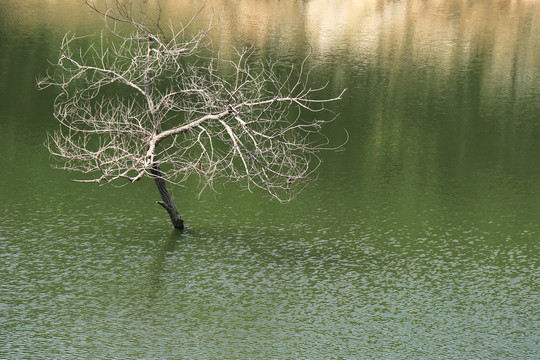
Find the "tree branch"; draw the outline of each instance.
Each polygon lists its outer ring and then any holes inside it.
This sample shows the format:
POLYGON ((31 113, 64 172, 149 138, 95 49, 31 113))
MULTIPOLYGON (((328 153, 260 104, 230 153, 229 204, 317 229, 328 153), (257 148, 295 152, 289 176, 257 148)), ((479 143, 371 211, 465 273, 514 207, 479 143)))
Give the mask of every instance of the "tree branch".
POLYGON ((148 176, 156 179, 155 169, 160 167, 159 180, 180 184, 193 175, 198 176, 203 186, 213 187, 213 181, 242 181, 248 190, 262 189, 280 201, 289 201, 303 188, 321 162, 317 154, 330 142, 322 132, 322 126, 336 117, 326 104, 343 99, 345 89, 336 96, 325 97, 328 84, 313 88, 308 86, 310 71, 307 57, 297 66, 293 66, 283 75, 277 63, 257 60, 253 49, 236 49, 236 58, 226 59, 208 47, 205 39, 215 24, 213 20, 201 31, 191 32, 186 29, 194 23, 193 18, 185 25, 176 30, 171 26, 168 38, 160 25, 162 8, 156 17, 143 13, 145 24, 134 19, 131 4, 117 0, 112 8, 100 10, 94 2, 88 2, 89 6, 104 17, 107 29, 114 37, 101 36, 97 45, 90 45, 73 35, 65 34, 58 61, 38 84, 39 89, 56 86, 61 90, 54 103, 54 114, 60 125, 59 130, 49 136, 47 143, 50 153, 61 161, 60 168, 83 174, 81 182, 111 183, 123 185, 148 176), (116 23, 130 24, 132 32, 122 33, 116 23))

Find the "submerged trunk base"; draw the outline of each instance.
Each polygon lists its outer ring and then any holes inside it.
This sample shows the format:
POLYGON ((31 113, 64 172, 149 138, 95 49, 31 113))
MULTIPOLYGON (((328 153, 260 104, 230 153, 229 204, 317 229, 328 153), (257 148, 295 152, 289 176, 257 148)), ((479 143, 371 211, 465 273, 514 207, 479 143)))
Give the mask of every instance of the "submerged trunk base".
POLYGON ((168 204, 163 201, 158 201, 155 203, 157 203, 164 207, 167 211, 171 219, 172 225, 173 223, 174 228, 181 230, 185 229, 184 228, 184 222, 173 203, 171 203, 172 207, 168 204))
POLYGON ((152 171, 156 185, 157 185, 162 201, 157 201, 157 203, 167 210, 174 228, 181 230, 185 229, 184 228, 184 222, 178 212, 177 208, 167 187, 165 181, 162 176, 162 173, 158 165, 155 165, 152 171))

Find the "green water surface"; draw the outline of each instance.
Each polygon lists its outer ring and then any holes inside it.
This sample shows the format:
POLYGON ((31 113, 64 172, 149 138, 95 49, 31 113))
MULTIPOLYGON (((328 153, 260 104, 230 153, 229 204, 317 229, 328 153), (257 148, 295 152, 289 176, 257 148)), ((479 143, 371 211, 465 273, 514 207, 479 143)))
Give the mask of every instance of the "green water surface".
MULTIPOLYGON (((117 189, 70 182, 71 174, 50 168, 53 163, 43 145, 47 133, 57 128, 51 112, 55 91, 35 91, 35 81, 55 56, 64 32, 99 33, 102 23, 79 1, 3 0, 0 6, 0 358, 13 359, 477 359, 540 359, 540 2, 470 1, 279 1, 216 1, 215 6, 223 11, 220 25, 213 31, 214 44, 225 53, 235 44, 257 45, 259 53, 287 64, 300 62, 311 44, 314 83, 329 81, 328 96, 348 87, 344 100, 331 106, 342 115, 324 131, 337 145, 350 135, 345 151, 324 153, 317 180, 290 204, 282 205, 229 186, 201 194, 190 185, 173 191, 188 230, 174 232, 163 209, 154 204, 159 195, 150 179, 117 189)), ((198 1, 163 2, 166 13, 180 18, 199 6, 198 1)))

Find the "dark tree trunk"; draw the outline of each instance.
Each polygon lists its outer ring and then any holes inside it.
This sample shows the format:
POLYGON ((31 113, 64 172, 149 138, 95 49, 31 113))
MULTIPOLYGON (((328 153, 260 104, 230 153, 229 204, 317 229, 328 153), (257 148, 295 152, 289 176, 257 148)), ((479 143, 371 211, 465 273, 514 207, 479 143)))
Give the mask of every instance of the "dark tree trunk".
POLYGON ((173 226, 177 229, 184 230, 184 221, 180 216, 178 212, 177 208, 167 187, 165 181, 162 177, 162 173, 159 165, 154 165, 152 172, 156 184, 160 193, 162 201, 156 202, 166 209, 171 219, 173 226))

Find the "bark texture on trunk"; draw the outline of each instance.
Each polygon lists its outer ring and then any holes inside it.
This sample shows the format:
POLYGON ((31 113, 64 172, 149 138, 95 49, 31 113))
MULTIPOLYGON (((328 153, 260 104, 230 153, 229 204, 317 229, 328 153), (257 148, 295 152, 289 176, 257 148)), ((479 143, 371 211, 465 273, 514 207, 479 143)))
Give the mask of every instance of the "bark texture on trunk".
POLYGON ((176 206, 168 189, 166 185, 166 181, 162 177, 162 173, 159 165, 154 165, 152 172, 156 184, 160 193, 162 201, 156 202, 166 209, 171 219, 172 224, 176 229, 183 230, 184 228, 184 222, 179 214, 176 206))

